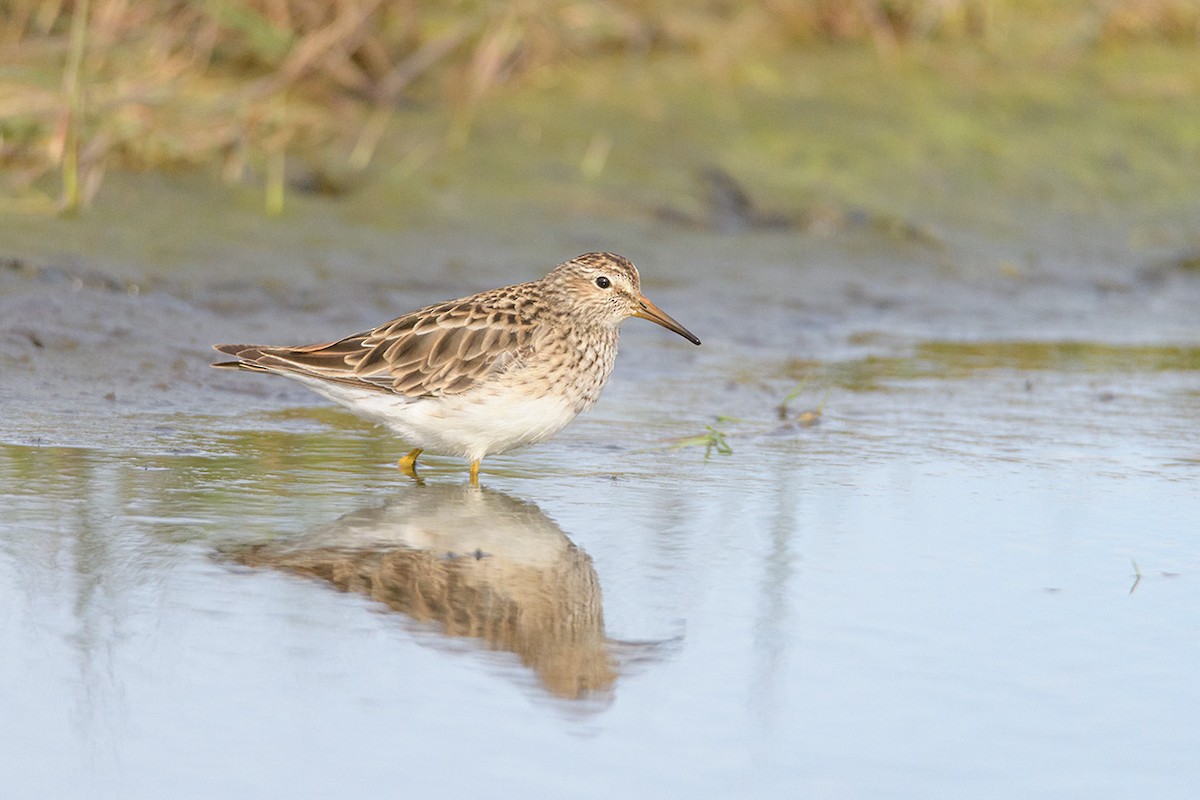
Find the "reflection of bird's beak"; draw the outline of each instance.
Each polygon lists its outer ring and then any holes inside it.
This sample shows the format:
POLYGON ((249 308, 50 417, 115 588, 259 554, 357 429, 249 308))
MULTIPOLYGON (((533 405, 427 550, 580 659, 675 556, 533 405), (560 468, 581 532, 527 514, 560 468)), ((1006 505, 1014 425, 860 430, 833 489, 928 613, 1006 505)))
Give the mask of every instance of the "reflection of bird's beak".
POLYGON ((644 296, 639 296, 639 309, 634 316, 652 321, 680 335, 696 345, 701 345, 700 339, 693 334, 669 315, 664 312, 644 296))

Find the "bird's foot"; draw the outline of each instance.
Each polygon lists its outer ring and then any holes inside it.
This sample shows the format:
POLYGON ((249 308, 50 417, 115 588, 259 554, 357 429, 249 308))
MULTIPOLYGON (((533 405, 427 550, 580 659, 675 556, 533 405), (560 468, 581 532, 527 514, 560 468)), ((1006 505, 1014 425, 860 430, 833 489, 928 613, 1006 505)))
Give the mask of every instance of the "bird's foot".
POLYGON ((417 459, 424 451, 420 448, 415 448, 398 460, 398 469, 404 474, 414 478, 418 477, 416 470, 416 463, 417 459))

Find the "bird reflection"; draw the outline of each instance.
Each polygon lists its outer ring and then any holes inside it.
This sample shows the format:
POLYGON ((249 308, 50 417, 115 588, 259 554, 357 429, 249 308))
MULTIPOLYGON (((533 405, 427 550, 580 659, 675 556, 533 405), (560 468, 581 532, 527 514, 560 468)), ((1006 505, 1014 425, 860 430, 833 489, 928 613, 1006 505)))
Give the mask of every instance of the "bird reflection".
POLYGON ((479 638, 491 649, 511 651, 536 673, 546 691, 564 698, 596 697, 611 690, 618 673, 604 629, 600 587, 590 557, 535 505, 490 489, 456 485, 414 485, 402 496, 383 506, 352 512, 296 540, 250 547, 228 554, 249 567, 269 567, 324 579, 340 590, 363 594, 418 621, 439 623, 447 636, 479 638))

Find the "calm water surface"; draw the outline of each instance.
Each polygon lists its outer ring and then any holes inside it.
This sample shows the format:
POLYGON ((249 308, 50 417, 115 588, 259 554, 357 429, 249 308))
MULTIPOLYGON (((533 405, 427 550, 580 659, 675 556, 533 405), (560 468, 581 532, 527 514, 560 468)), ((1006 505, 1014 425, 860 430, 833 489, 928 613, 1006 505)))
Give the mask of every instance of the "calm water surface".
POLYGON ((900 280, 881 290, 813 281, 786 298, 770 297, 771 273, 714 297, 675 276, 647 292, 706 340, 698 352, 649 326, 628 329, 622 360, 601 405, 549 444, 486 461, 479 491, 466 486, 465 464, 433 457, 416 484, 394 470, 403 445, 281 381, 206 374, 203 342, 245 337, 307 338, 301 320, 355 330, 341 311, 224 308, 229 289, 146 301, 108 290, 20 284, 21 304, 41 321, 39 346, 9 317, 3 393, 26 413, 4 423, 0 460, 0 768, 7 798, 75 798, 408 796, 571 797, 1190 797, 1200 782, 1200 593, 1196 519, 1200 518, 1200 365, 1190 283, 1116 296, 1045 285, 1017 291, 967 281, 934 293, 900 280), (164 317, 191 338, 158 366, 176 377, 155 389, 139 368, 92 391, 61 378, 64 364, 78 376, 123 333, 104 327, 108 305, 151 326, 164 317), (95 321, 62 345, 73 302, 95 310, 95 321), (719 433, 733 453, 703 447, 719 433))

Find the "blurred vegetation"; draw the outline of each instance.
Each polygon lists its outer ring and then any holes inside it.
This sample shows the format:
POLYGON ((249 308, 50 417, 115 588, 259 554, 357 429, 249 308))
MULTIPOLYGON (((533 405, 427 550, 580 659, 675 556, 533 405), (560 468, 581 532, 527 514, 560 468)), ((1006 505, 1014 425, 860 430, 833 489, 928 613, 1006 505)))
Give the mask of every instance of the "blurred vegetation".
POLYGON ((448 153, 469 143, 480 99, 504 84, 520 83, 554 68, 610 58, 651 58, 664 53, 692 55, 709 69, 733 68, 744 56, 845 42, 874 49, 884 61, 915 46, 973 43, 984 49, 1008 48, 1013 28, 1070 33, 1079 48, 1101 47, 1139 40, 1195 45, 1200 39, 1200 4, 1193 0, 770 0, 759 3, 722 1, 538 0, 420 3, 410 0, 217 0, 191 3, 146 0, 0 0, 0 155, 5 195, 28 198, 38 208, 72 210, 90 203, 108 166, 138 169, 219 167, 226 181, 238 182, 252 175, 266 184, 269 210, 282 207, 286 157, 319 154, 350 176, 371 165, 392 114, 399 108, 434 108, 446 114, 445 141, 448 153))

